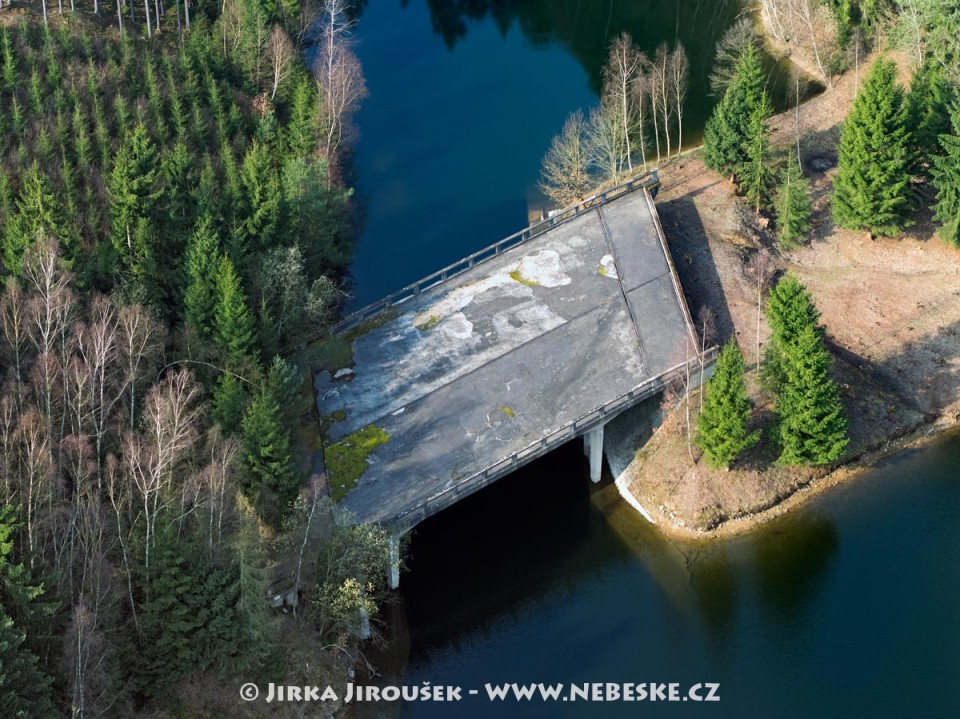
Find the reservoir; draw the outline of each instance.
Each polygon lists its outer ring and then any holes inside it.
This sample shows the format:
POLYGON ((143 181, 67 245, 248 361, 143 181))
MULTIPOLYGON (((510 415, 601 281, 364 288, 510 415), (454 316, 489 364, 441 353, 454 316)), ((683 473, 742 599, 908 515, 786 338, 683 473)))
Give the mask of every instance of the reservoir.
MULTIPOLYGON (((367 706, 353 716, 450 717, 955 717, 960 658, 960 438, 955 433, 923 448, 903 453, 749 535, 710 543, 669 542, 625 504, 609 483, 590 486, 579 441, 567 445, 417 527, 396 604, 387 610, 389 651, 374 658, 383 683, 458 685, 483 691, 483 684, 718 683, 719 703, 488 702, 482 694, 453 705, 431 702, 367 706)), ((363 2, 355 35, 370 94, 357 118, 360 133, 353 165, 366 220, 352 268, 354 309, 521 228, 543 202, 536 189, 541 158, 569 112, 595 106, 608 39, 625 30, 651 55, 660 42, 683 41, 691 62, 690 88, 684 117, 685 143, 696 140, 712 107, 707 83, 715 42, 742 12, 741 3, 705 0, 406 0, 363 2)))

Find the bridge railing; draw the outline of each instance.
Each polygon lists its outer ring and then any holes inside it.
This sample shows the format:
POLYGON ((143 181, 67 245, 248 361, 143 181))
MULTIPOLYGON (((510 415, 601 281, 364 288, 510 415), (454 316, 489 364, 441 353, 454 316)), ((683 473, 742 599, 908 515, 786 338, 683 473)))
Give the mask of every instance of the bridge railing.
POLYGON ((335 335, 346 331, 476 266, 532 239, 544 232, 575 218, 586 212, 640 188, 652 188, 659 185, 659 175, 656 169, 608 190, 591 196, 491 245, 461 259, 344 317, 341 321, 329 328, 328 335, 335 335))
POLYGON ((456 484, 429 497, 421 504, 390 519, 386 523, 406 531, 425 519, 447 508, 462 498, 482 488, 502 476, 517 469, 598 425, 607 421, 664 388, 673 379, 682 375, 689 369, 712 363, 716 358, 719 348, 711 347, 702 354, 672 367, 663 373, 638 385, 626 393, 579 417, 547 435, 482 470, 460 480, 456 484))

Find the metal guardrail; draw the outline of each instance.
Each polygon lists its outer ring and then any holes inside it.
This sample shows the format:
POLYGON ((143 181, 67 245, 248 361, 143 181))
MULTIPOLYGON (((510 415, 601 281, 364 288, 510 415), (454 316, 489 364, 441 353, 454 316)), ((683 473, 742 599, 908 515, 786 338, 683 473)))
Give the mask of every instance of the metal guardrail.
POLYGON ((482 470, 460 480, 456 484, 429 497, 421 504, 387 520, 385 524, 400 528, 405 532, 420 522, 450 506, 461 498, 481 489, 502 476, 513 471, 589 430, 602 422, 642 401, 664 387, 674 378, 689 368, 699 365, 701 361, 706 365, 714 361, 718 353, 718 347, 711 347, 701 355, 674 366, 659 375, 644 382, 624 394, 577 418, 560 428, 482 470))
POLYGON ((328 335, 335 335, 351 329, 405 301, 472 268, 481 263, 498 256, 503 252, 525 243, 547 231, 639 188, 654 188, 660 184, 658 170, 654 169, 613 188, 589 197, 580 202, 476 252, 344 317, 341 321, 329 328, 328 335))

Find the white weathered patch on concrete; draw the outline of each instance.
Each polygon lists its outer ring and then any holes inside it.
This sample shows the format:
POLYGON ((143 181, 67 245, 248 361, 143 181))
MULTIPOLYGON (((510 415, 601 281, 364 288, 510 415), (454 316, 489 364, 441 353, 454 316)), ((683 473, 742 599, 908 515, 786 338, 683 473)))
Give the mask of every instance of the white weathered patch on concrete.
POLYGON ((542 249, 536 253, 522 258, 517 268, 521 278, 526 282, 550 288, 571 284, 571 278, 561 270, 559 253, 555 250, 549 249, 542 249))
POLYGON ((431 318, 437 318, 441 320, 459 312, 472 303, 475 298, 490 290, 497 290, 498 295, 509 296, 532 297, 532 288, 523 285, 519 285, 512 279, 507 271, 502 270, 469 284, 458 287, 446 294, 438 301, 418 313, 413 320, 413 325, 424 325, 431 322, 431 318))
POLYGON ((473 332, 473 323, 469 321, 462 312, 457 312, 440 321, 439 327, 440 331, 450 338, 463 340, 470 337, 473 332))
POLYGON ((605 254, 600 261, 600 274, 608 278, 618 279, 618 275, 616 265, 613 256, 609 254, 605 254))

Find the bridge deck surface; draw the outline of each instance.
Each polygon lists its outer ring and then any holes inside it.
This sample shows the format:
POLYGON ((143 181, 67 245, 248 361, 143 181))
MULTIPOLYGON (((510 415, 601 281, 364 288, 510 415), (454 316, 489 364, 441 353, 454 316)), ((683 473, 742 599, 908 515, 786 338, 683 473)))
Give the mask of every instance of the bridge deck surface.
POLYGON ((320 416, 343 418, 326 422, 326 446, 373 424, 390 436, 368 456, 369 467, 341 503, 361 521, 391 522, 438 493, 500 461, 695 355, 684 307, 660 239, 653 203, 646 191, 635 191, 556 227, 402 303, 390 313, 351 333, 354 376, 336 381, 328 370, 316 374, 315 387, 320 416))

